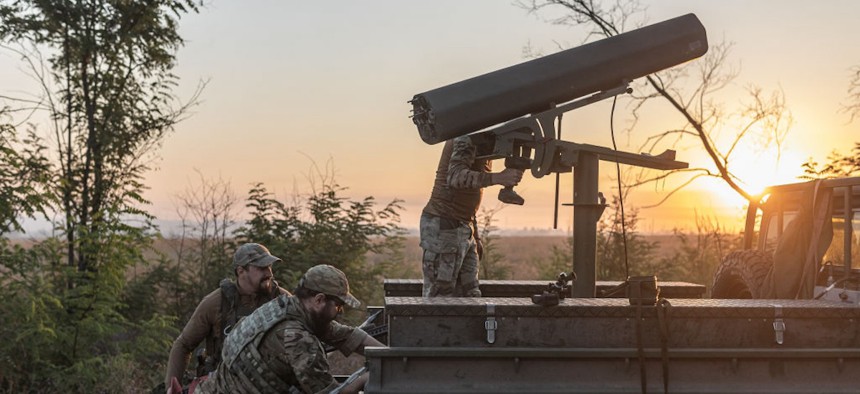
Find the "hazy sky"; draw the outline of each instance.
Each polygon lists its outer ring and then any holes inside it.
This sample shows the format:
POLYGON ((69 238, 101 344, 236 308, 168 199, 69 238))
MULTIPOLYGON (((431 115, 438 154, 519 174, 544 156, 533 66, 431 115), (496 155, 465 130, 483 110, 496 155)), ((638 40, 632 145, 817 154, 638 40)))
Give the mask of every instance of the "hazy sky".
MULTIPOLYGON (((243 199, 252 182, 263 182, 280 197, 310 190, 305 178, 314 162, 323 167, 331 160, 338 181, 355 197, 374 196, 382 203, 397 197, 406 200, 403 225, 416 228, 421 208, 426 203, 442 145, 424 145, 408 116, 411 108, 407 101, 415 94, 524 61, 525 46, 549 53, 583 43, 584 31, 548 24, 551 14, 532 15, 504 0, 366 1, 214 1, 198 14, 182 19, 181 33, 188 43, 179 51, 177 73, 183 78, 179 94, 187 97, 200 79, 209 79, 200 107, 165 140, 158 168, 147 177, 154 213, 164 220, 173 218, 172 197, 197 180, 196 169, 206 177, 227 179, 243 199)), ((796 121, 787 141, 780 174, 766 159, 750 154, 742 163, 760 179, 786 181, 800 172, 799 164, 809 156, 821 159, 834 148, 848 149, 860 137, 846 115, 836 112, 846 97, 850 68, 860 63, 859 1, 668 1, 645 2, 649 24, 692 12, 704 23, 711 44, 724 40, 735 43, 729 61, 741 70, 733 88, 739 91, 752 82, 768 91, 782 88, 796 121)), ((688 226, 695 213, 739 216, 738 200, 717 183, 702 183, 675 197, 662 207, 642 211, 642 230, 664 231, 676 226, 688 226)), ((533 180, 528 174, 520 189, 527 201, 524 207, 507 207, 496 216, 504 228, 548 228, 552 222, 553 176, 533 180)), ((597 105, 565 116, 565 139, 610 146, 608 105, 597 105)), ((631 136, 618 139, 622 150, 635 149, 637 136, 680 125, 676 115, 666 124, 647 124, 631 136)), ((667 189, 650 187, 634 195, 629 204, 641 206, 656 202, 667 189)), ((616 111, 616 125, 623 125, 631 110, 621 104, 616 111)), ((569 208, 563 208, 559 224, 565 230, 572 222, 569 208)), ((678 160, 696 163, 703 157, 679 151, 678 160)), ((570 179, 562 187, 562 202, 571 201, 570 179)), ((484 200, 489 207, 496 206, 494 188, 484 200)), ((737 105, 744 96, 722 97, 730 105, 737 105)), ((607 180, 615 168, 603 166, 600 174, 607 180)), ((614 193, 608 181, 603 193, 614 193)))

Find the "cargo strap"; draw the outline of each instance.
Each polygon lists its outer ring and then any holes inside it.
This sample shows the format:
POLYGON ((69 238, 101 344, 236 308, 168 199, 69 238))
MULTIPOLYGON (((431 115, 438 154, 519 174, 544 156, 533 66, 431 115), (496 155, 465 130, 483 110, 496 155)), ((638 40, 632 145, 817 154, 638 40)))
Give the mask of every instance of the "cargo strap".
MULTIPOLYGON (((669 379, 669 368, 668 349, 669 331, 668 327, 669 321, 671 304, 667 299, 660 298, 655 305, 660 334, 661 350, 662 377, 663 383, 664 393, 668 393, 669 379)), ((637 346, 637 351, 640 368, 640 377, 641 391, 643 394, 647 393, 647 382, 645 358, 642 337, 642 314, 643 304, 634 304, 636 308, 636 322, 635 326, 637 346)))
POLYGON ((669 379, 669 369, 668 348, 669 332, 668 328, 670 311, 671 304, 667 299, 660 298, 657 303, 657 315, 660 328, 661 350, 662 365, 663 379, 664 393, 668 393, 669 379))
POLYGON ((640 381, 642 394, 647 394, 647 381, 644 351, 642 340, 642 304, 635 304, 636 312, 636 321, 635 326, 637 349, 638 358, 640 369, 640 381))

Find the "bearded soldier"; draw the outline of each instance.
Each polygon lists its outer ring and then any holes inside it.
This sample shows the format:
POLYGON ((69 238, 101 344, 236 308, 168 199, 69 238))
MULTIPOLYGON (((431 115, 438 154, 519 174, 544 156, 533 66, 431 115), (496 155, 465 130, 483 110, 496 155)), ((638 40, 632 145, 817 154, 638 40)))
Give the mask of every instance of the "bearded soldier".
POLYGON ((197 374, 199 376, 214 371, 220 361, 221 349, 225 334, 240 318, 249 314, 262 305, 282 294, 290 295, 288 291, 278 286, 277 282, 273 279, 272 264, 282 260, 270 254, 268 248, 256 243, 247 243, 240 246, 235 252, 232 264, 237 281, 226 279, 221 281, 219 288, 206 295, 199 304, 179 336, 174 342, 170 353, 165 380, 166 387, 171 387, 173 378, 177 380, 176 385, 181 383, 184 372, 188 365, 191 354, 198 345, 205 340, 205 354, 201 357, 202 362, 197 374))
POLYGON ((329 393, 333 391, 343 393, 358 392, 367 381, 367 373, 358 374, 342 385, 338 384, 330 373, 323 342, 332 346, 347 356, 354 352, 362 354, 365 346, 384 346, 359 328, 343 325, 333 320, 343 311, 344 306, 358 307, 361 303, 350 294, 348 281, 344 273, 331 265, 316 265, 303 274, 294 296, 283 295, 263 306, 242 320, 226 339, 222 353, 222 362, 214 374, 197 388, 196 394, 223 393, 245 393, 256 394, 279 393, 329 393))

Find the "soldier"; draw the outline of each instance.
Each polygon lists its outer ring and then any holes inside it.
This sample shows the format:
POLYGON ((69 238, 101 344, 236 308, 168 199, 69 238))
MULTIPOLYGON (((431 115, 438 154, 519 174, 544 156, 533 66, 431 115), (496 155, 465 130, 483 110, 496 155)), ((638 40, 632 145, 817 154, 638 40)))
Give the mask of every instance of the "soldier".
POLYGON ((364 346, 384 346, 359 328, 343 325, 334 321, 346 305, 355 308, 361 303, 350 294, 348 281, 344 273, 331 265, 317 265, 308 270, 301 279, 294 296, 281 296, 258 309, 239 323, 226 339, 222 353, 223 360, 214 375, 197 387, 196 394, 219 393, 302 393, 357 392, 364 387, 368 373, 362 373, 343 386, 339 386, 330 373, 326 356, 321 341, 333 346, 347 356, 353 352, 363 354, 364 346))
POLYGON ((420 221, 420 244, 423 250, 424 297, 451 296, 479 297, 481 293, 478 286, 478 262, 483 249, 477 233, 476 214, 481 201, 483 188, 492 185, 515 186, 522 179, 523 171, 508 168, 498 173, 491 173, 491 161, 476 159, 476 147, 467 135, 446 142, 441 155, 431 196, 422 213, 420 221))
POLYGON ((234 254, 233 265, 236 281, 225 279, 220 282, 220 287, 203 298, 179 336, 174 342, 170 353, 165 380, 166 387, 171 387, 171 381, 177 378, 177 386, 182 380, 183 374, 188 365, 191 352, 205 339, 205 360, 197 375, 203 375, 215 370, 220 360, 221 350, 225 334, 241 317, 246 316, 262 305, 282 294, 291 294, 286 290, 281 288, 273 278, 271 265, 282 260, 270 254, 269 250, 262 245, 254 243, 247 243, 240 246, 234 254))

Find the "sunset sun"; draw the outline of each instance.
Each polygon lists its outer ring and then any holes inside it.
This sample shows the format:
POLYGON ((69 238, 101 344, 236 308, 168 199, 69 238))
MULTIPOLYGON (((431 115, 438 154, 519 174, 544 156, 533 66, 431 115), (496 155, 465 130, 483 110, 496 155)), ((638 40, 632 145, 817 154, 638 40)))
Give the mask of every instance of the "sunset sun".
MULTIPOLYGON (((728 167, 730 172, 737 177, 739 185, 748 193, 752 195, 757 195, 762 193, 766 187, 780 184, 800 182, 799 177, 802 173, 802 156, 792 151, 784 151, 778 158, 776 152, 771 151, 755 152, 750 149, 739 148, 730 158, 728 167)), ((725 184, 717 184, 712 187, 712 191, 721 195, 728 206, 745 205, 745 201, 740 195, 725 184)))

